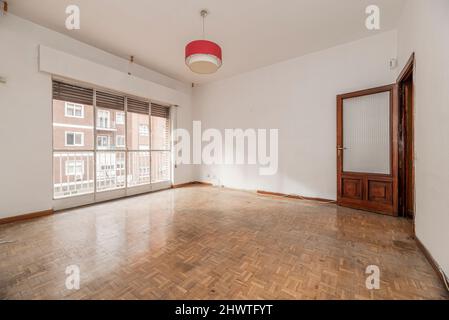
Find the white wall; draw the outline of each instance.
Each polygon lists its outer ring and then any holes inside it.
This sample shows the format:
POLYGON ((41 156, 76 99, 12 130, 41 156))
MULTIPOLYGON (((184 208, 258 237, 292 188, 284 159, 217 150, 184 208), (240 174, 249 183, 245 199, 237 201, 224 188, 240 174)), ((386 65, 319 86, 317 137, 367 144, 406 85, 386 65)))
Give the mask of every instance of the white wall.
POLYGON ((449 172, 448 168, 449 158, 449 0, 433 0, 429 1, 413 0, 408 0, 398 30, 398 53, 401 69, 405 64, 412 53, 415 52, 416 63, 414 76, 415 94, 415 136, 416 222, 416 232, 418 237, 449 276, 449 172))
POLYGON ((336 199, 336 95, 342 93, 393 83, 397 72, 389 69, 388 60, 396 55, 396 32, 392 31, 368 38, 290 60, 217 82, 196 87, 193 93, 194 119, 202 121, 203 129, 210 128, 279 128, 279 172, 273 176, 259 176, 257 166, 200 166, 198 174, 200 180, 205 181, 215 180, 228 187, 255 189, 331 199, 336 199))
MULTIPOLYGON (((136 65, 133 70, 140 78, 132 77, 130 86, 126 72, 127 61, 12 15, 0 17, 0 76, 7 78, 7 84, 0 84, 0 145, 1 149, 0 164, 0 218, 29 213, 53 208, 52 193, 52 119, 51 74, 38 71, 38 49, 40 45, 57 49, 58 55, 45 54, 46 59, 45 68, 55 70, 69 77, 94 83, 101 74, 94 74, 96 69, 109 75, 102 84, 111 89, 122 90, 128 93, 141 93, 148 88, 147 98, 158 97, 164 102, 180 104, 177 126, 191 130, 191 91, 188 85, 136 65), (76 70, 71 65, 63 64, 68 61, 76 62, 78 66, 85 66, 76 70), (59 57, 52 61, 48 57, 59 57), (91 70, 85 70, 87 65, 91 70)), ((184 183, 192 180, 192 171, 190 166, 179 166, 174 173, 175 183, 184 183)))

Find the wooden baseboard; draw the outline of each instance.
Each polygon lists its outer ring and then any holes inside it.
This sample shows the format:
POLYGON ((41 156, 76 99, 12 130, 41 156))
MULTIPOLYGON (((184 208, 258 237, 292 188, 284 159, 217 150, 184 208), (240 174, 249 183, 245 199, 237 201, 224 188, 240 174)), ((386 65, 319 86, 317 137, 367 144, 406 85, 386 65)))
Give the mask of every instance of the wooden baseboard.
MULTIPOLYGON (((297 195, 286 194, 274 192, 265 191, 261 190, 257 190, 256 192, 257 194, 273 196, 282 197, 291 199, 304 200, 313 201, 331 204, 335 204, 337 202, 336 201, 328 199, 310 197, 306 197, 297 195)), ((182 183, 184 184, 173 185, 172 188, 181 188, 196 185, 213 186, 213 184, 212 183, 197 181, 192 181, 194 182, 182 183)), ((237 189, 231 188, 234 190, 240 190, 242 189, 237 189)), ((226 188, 225 186, 222 187, 226 188)))
POLYGON ((439 265, 433 257, 429 251, 419 239, 415 234, 415 239, 417 244, 419 248, 423 253, 435 271, 439 278, 443 283, 443 284, 448 291, 449 291, 446 284, 449 283, 449 278, 444 273, 439 265))
POLYGON ((197 184, 207 186, 213 186, 213 184, 211 183, 199 181, 196 181, 195 184, 197 184))
POLYGON ((0 219, 0 224, 4 224, 16 222, 33 219, 50 215, 52 215, 54 212, 53 208, 48 210, 42 211, 16 216, 4 218, 0 219))
POLYGON ((203 182, 197 181, 191 181, 193 182, 181 183, 183 184, 172 185, 173 190, 174 189, 179 188, 190 187, 188 186, 199 185, 211 186, 214 184, 210 183, 203 182))
POLYGON ((194 182, 188 182, 186 183, 185 183, 173 185, 172 186, 173 189, 182 188, 194 185, 196 183, 194 182))
POLYGON ((257 190, 258 195, 259 194, 266 195, 281 197, 283 197, 293 199, 303 200, 314 201, 325 203, 334 204, 336 203, 336 201, 328 199, 318 198, 301 196, 297 195, 286 194, 274 192, 265 191, 261 190, 257 190))

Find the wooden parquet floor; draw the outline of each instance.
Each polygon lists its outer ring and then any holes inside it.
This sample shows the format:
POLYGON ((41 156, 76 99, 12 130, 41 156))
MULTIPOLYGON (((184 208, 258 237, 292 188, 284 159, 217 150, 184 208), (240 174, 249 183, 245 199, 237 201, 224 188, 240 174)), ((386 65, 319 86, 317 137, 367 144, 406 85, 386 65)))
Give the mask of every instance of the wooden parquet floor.
POLYGON ((81 208, 30 221, 0 226, 0 239, 12 241, 0 245, 0 298, 5 299, 447 299, 448 295, 428 262, 419 250, 412 237, 412 227, 409 221, 338 207, 334 205, 256 195, 254 193, 209 187, 191 186, 81 208), (80 290, 66 290, 66 268, 70 265, 79 265, 81 274, 80 290), (365 285, 367 265, 377 265, 380 269, 380 290, 368 290, 365 285))

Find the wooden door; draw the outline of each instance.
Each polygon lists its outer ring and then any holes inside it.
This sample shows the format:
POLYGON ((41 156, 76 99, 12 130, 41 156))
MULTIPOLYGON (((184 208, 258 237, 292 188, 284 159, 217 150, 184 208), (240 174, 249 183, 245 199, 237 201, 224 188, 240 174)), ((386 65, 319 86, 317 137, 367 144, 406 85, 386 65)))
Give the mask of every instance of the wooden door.
POLYGON ((337 96, 337 205, 397 216, 398 211, 398 96, 396 84, 349 93, 337 96))

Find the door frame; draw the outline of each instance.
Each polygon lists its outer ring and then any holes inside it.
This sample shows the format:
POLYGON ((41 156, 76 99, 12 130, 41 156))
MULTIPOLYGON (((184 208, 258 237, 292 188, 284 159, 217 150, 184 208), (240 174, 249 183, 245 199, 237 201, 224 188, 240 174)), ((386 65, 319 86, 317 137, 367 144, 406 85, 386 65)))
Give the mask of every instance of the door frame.
POLYGON ((399 205, 398 211, 400 216, 414 219, 414 215, 416 211, 415 177, 415 169, 414 152, 415 138, 414 121, 415 117, 414 106, 414 90, 415 92, 414 80, 415 53, 412 53, 406 64, 397 79, 398 90, 399 116, 399 129, 400 127, 399 136, 399 205), (409 81, 411 81, 411 97, 410 105, 405 105, 404 96, 404 88, 409 81), (413 212, 408 212, 408 197, 409 192, 413 193, 412 199, 413 201, 413 212), (407 184, 406 178, 410 173, 412 177, 411 185, 407 184), (407 122, 404 115, 411 114, 411 122, 407 122), (408 149, 407 140, 411 138, 411 150, 408 149))
POLYGON ((337 96, 337 205, 344 206, 394 216, 398 216, 398 115, 398 87, 396 83, 388 85, 359 91, 343 94, 337 96), (390 174, 379 174, 365 173, 343 172, 343 156, 344 152, 343 139, 343 101, 346 99, 380 93, 390 91, 390 162, 390 174), (357 195, 353 197, 344 196, 343 192, 344 188, 343 181, 354 184, 351 187, 356 189, 357 195), (376 189, 376 184, 379 189, 384 188, 385 198, 384 200, 376 198, 370 191, 376 189), (387 193, 391 195, 391 199, 388 199, 387 193))

